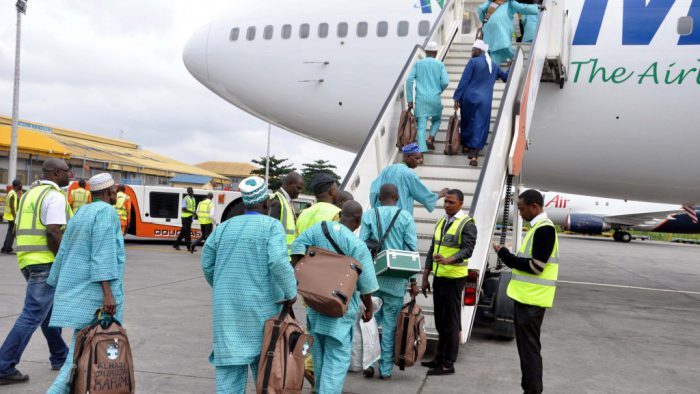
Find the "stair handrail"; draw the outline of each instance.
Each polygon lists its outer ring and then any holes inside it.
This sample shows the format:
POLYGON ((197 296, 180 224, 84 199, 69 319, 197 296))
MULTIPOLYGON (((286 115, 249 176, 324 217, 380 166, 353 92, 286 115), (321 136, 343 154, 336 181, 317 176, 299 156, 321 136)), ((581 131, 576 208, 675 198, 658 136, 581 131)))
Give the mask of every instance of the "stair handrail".
POLYGON ((394 161, 398 152, 395 145, 400 114, 407 106, 404 89, 407 77, 416 62, 425 57, 424 47, 431 41, 437 42, 440 48, 437 58, 443 60, 446 56, 451 44, 460 30, 462 18, 462 5, 461 0, 447 0, 425 40, 423 46, 415 45, 379 112, 350 168, 342 182, 341 189, 350 191, 358 202, 365 206, 369 206, 369 192, 372 180, 377 176, 382 169, 394 161), (361 174, 371 175, 371 179, 364 179, 369 177, 361 174))

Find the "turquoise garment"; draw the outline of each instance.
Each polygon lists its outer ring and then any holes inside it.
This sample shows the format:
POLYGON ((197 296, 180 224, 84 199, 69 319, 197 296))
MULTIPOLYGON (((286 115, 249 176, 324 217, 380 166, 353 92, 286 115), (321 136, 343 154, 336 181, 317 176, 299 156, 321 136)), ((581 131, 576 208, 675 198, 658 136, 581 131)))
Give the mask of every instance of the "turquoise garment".
POLYGON ((258 359, 249 365, 221 366, 217 366, 215 369, 216 391, 217 394, 245 394, 248 378, 248 369, 250 368, 253 378, 253 382, 257 382, 258 366, 258 359))
POLYGON ((278 220, 264 215, 241 215, 230 219, 219 225, 209 237, 202 251, 202 267, 206 280, 212 287, 213 351, 209 361, 215 366, 246 365, 253 363, 260 354, 263 336, 264 322, 281 311, 281 305, 277 302, 296 297, 296 280, 289 260, 284 229, 278 220))
POLYGON ((386 167, 372 183, 370 191, 370 201, 372 208, 379 206, 379 193, 382 185, 389 183, 394 184, 398 189, 400 197, 397 206, 402 209, 406 210, 409 214, 413 215, 413 210, 414 200, 418 201, 431 213, 434 209, 438 198, 437 194, 432 192, 420 179, 418 175, 404 163, 402 162, 386 167))
POLYGON ((123 289, 123 276, 125 264, 124 242, 117 213, 110 204, 98 200, 82 207, 68 223, 59 250, 46 283, 56 288, 52 314, 49 325, 53 327, 70 327, 76 329, 82 329, 90 324, 97 309, 103 307, 102 281, 109 281, 114 299, 117 305, 116 319, 122 323, 123 289))
MULTIPOLYGON (((406 250, 411 251, 417 251, 417 238, 415 222, 412 216, 407 211, 402 210, 383 245, 384 249, 406 250)), ((386 230, 399 208, 395 206, 381 206, 367 211, 363 214, 361 226, 360 238, 363 242, 371 238, 378 241, 386 230), (375 210, 378 210, 382 229, 382 235, 379 234, 375 210)), ((408 283, 408 279, 378 276, 377 280, 379 284, 380 291, 394 296, 403 298, 408 283)))
POLYGON ((440 95, 447 87, 449 83, 449 76, 443 63, 435 58, 428 57, 415 63, 407 79, 406 86, 406 96, 408 102, 414 102, 414 94, 413 89, 415 85, 415 94, 414 113, 416 117, 442 115, 442 104, 440 95))
POLYGON ((381 357, 379 363, 379 371, 381 376, 392 376, 394 361, 394 353, 395 335, 398 316, 404 304, 404 295, 399 297, 380 291, 374 294, 382 300, 383 304, 379 311, 375 314, 375 318, 378 324, 382 327, 381 346, 381 357))
POLYGON ((337 222, 325 221, 316 224, 308 229, 299 236, 292 245, 292 255, 304 255, 309 247, 314 246, 333 251, 333 247, 323 233, 321 224, 326 222, 330 235, 344 254, 355 259, 362 264, 362 272, 357 281, 357 290, 351 298, 346 314, 342 317, 336 318, 320 314, 311 308, 307 308, 307 318, 310 328, 310 332, 331 336, 338 340, 342 340, 348 336, 355 322, 357 314, 361 311, 359 295, 370 294, 378 290, 379 286, 376 279, 373 261, 367 247, 356 235, 343 225, 337 222))
POLYGON ((539 20, 539 14, 534 15, 522 15, 521 18, 524 30, 522 42, 525 43, 531 43, 534 39, 537 31, 537 27, 539 20))
POLYGON ((350 366, 352 346, 352 333, 348 332, 347 336, 341 339, 337 339, 331 336, 315 333, 313 334, 314 340, 311 351, 314 362, 314 372, 316 385, 314 388, 316 393, 323 394, 341 394, 343 389, 345 379, 350 366))
POLYGON ((429 116, 425 116, 416 117, 417 135, 417 142, 421 153, 428 151, 427 145, 427 141, 426 131, 428 127, 428 121, 430 120, 431 124, 430 125, 429 135, 432 137, 435 137, 440 127, 442 115, 435 115, 429 116))
MULTIPOLYGON (((482 28, 484 42, 489 45, 489 53, 495 65, 498 65, 507 60, 513 58, 514 54, 512 43, 514 30, 514 15, 517 13, 523 15, 536 15, 540 12, 537 4, 523 4, 513 0, 509 0, 507 4, 502 4, 491 16, 486 24, 482 28)), ((483 22, 486 12, 491 1, 486 1, 479 6, 475 10, 481 21, 483 22)))
POLYGON ((47 394, 69 394, 69 387, 71 376, 71 371, 73 364, 74 352, 77 336, 79 330, 74 330, 74 331, 66 360, 57 375, 49 389, 47 390, 47 394))

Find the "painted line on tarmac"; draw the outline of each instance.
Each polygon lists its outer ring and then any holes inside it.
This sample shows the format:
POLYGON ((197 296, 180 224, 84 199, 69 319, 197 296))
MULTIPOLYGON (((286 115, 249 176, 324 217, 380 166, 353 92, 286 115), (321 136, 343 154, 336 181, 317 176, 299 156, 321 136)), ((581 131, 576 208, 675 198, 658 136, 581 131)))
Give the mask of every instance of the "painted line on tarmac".
POLYGON ((584 282, 570 281, 558 280, 557 283, 563 283, 581 285, 585 285, 605 287, 609 287, 630 289, 651 291, 664 292, 678 293, 685 294, 700 295, 700 292, 692 291, 688 291, 669 289, 650 288, 644 287, 611 284, 584 282))

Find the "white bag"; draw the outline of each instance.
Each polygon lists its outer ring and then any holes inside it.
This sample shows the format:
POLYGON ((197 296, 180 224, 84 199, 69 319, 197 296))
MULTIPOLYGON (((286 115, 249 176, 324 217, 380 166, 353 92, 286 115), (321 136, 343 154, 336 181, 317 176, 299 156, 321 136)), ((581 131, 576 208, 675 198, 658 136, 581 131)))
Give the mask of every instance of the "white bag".
MULTIPOLYGON (((377 323, 373 317, 368 323, 363 322, 361 318, 361 314, 359 314, 353 329, 353 338, 351 356, 351 361, 349 370, 355 372, 359 372, 370 367, 374 362, 378 361, 381 355, 381 347, 377 323)), ((373 305, 375 313, 382 307, 382 300, 376 297, 372 297, 373 305)))

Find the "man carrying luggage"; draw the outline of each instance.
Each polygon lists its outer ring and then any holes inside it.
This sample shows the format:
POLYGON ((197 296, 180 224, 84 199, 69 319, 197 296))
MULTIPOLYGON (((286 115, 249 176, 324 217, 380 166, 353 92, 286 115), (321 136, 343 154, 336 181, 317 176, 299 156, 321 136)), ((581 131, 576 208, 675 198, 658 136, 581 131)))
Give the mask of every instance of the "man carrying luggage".
POLYGON ((524 239, 517 255, 512 254, 507 248, 494 243, 494 248, 503 262, 513 270, 506 294, 514 300, 515 307, 514 311, 515 333, 522 373, 521 386, 526 394, 541 393, 543 389, 542 377, 543 369, 541 353, 540 331, 546 309, 552 307, 555 294, 559 259, 558 240, 555 227, 544 211, 544 196, 536 190, 531 189, 524 192, 519 196, 517 207, 523 219, 530 221, 531 226, 524 239))
POLYGON ((18 205, 22 190, 22 181, 18 178, 12 182, 12 189, 7 194, 5 201, 5 207, 3 215, 3 219, 8 221, 8 226, 4 244, 2 249, 2 253, 7 254, 13 254, 13 245, 15 237, 15 221, 17 214, 18 205))
MULTIPOLYGON (((363 213, 360 236, 360 240, 365 241, 372 239, 379 241, 388 230, 388 234, 382 245, 382 251, 387 249, 417 251, 417 237, 414 219, 407 211, 401 209, 396 206, 399 199, 398 190, 394 184, 386 184, 381 187, 380 194, 380 206, 363 213), (395 216, 397 216, 393 226, 389 227, 395 216)), ((392 374, 394 359, 394 343, 397 319, 404 302, 404 297, 409 280, 405 279, 386 276, 378 276, 379 291, 373 295, 383 300, 382 308, 375 313, 375 318, 382 328, 381 349, 381 358, 379 364, 379 379, 390 379, 392 374)), ((419 293, 415 278, 410 278, 412 296, 419 293)))
POLYGON ((293 200, 297 198, 301 192, 304 185, 303 179, 297 172, 291 172, 284 177, 282 186, 272 197, 270 200, 269 216, 279 220, 285 229, 287 245, 288 249, 296 238, 296 215, 293 208, 293 200))
POLYGON ((460 340, 462 299, 468 273, 468 260, 472 253, 475 245, 477 234, 477 229, 473 220, 461 210, 463 203, 463 193, 456 189, 450 189, 445 198, 445 209, 446 215, 436 223, 434 235, 426 260, 422 283, 422 291, 426 296, 431 287, 428 276, 433 273, 433 298, 435 322, 439 337, 437 351, 434 361, 422 362, 422 365, 429 368, 427 375, 438 375, 455 374, 454 364, 457 359, 460 340))
POLYGON ((117 321, 122 322, 123 300, 123 276, 125 264, 124 242, 118 215, 112 206, 116 202, 117 192, 114 181, 109 173, 101 173, 90 178, 89 184, 96 202, 83 206, 68 224, 59 250, 47 281, 55 290, 54 303, 50 327, 74 328, 73 337, 67 359, 49 390, 49 394, 68 394, 77 333, 90 324, 97 309, 103 308, 104 312, 114 316, 117 321))
POLYGON ((324 221, 338 220, 341 208, 336 205, 339 192, 335 179, 327 173, 319 172, 311 182, 310 186, 316 198, 316 203, 310 207, 303 210, 300 214, 296 224, 297 231, 297 235, 302 233, 317 223, 324 221))
POLYGON ((213 350, 209 360, 216 370, 216 392, 220 394, 245 393, 248 369, 252 370, 254 380, 257 380, 257 370, 262 344, 265 321, 281 313, 282 302, 293 303, 297 294, 296 281, 287 250, 284 228, 279 221, 268 216, 268 188, 260 177, 248 177, 239 184, 245 207, 245 213, 228 220, 219 225, 209 237, 203 248, 201 260, 205 278, 212 288, 213 350))
POLYGON ((367 247, 353 232, 361 225, 362 207, 355 201, 349 201, 344 204, 341 213, 340 222, 325 221, 314 225, 298 236, 292 246, 292 260, 295 264, 306 252, 309 247, 314 246, 334 252, 334 247, 324 233, 322 223, 326 224, 330 236, 344 254, 362 263, 362 271, 357 281, 357 290, 351 297, 347 311, 343 317, 337 318, 324 315, 308 307, 307 312, 308 331, 314 336, 312 352, 314 362, 315 384, 316 392, 326 394, 341 393, 350 363, 352 346, 352 328, 360 309, 360 299, 365 307, 362 317, 365 322, 371 320, 373 314, 371 298, 371 294, 379 289, 371 256, 367 247))

